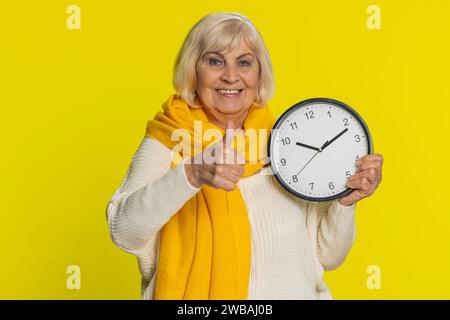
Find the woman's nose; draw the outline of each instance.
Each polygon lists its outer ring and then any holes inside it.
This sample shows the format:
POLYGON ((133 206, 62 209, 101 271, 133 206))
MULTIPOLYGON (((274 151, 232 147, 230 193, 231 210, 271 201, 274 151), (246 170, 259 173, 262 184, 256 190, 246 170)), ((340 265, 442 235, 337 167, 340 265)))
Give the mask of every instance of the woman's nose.
POLYGON ((224 71, 221 77, 221 81, 222 80, 229 83, 233 83, 239 80, 239 75, 238 71, 235 66, 231 66, 229 65, 224 68, 224 71))

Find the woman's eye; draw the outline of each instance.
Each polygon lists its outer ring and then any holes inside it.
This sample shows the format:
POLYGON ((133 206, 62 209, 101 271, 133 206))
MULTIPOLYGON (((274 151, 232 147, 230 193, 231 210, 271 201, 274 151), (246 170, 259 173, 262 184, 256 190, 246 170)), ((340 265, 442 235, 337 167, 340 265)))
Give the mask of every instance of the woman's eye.
POLYGON ((211 65, 218 66, 216 65, 221 65, 222 62, 220 60, 213 58, 212 57, 209 61, 209 64, 211 65))
POLYGON ((242 60, 237 63, 241 66, 250 66, 251 64, 250 62, 245 60, 242 60))

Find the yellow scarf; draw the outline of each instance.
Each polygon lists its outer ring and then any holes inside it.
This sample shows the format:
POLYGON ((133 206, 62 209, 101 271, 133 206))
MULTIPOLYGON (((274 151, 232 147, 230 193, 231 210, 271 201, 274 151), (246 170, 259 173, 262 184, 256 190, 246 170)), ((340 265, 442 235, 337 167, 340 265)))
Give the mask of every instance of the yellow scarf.
MULTIPOLYGON (((244 201, 238 188, 231 192, 203 185, 200 191, 185 204, 162 228, 159 259, 157 267, 154 299, 193 299, 204 300, 247 299, 251 253, 251 238, 248 217, 244 201)), ((153 120, 148 121, 146 136, 156 139, 169 148, 174 148, 180 141, 171 141, 171 135, 174 130, 182 128, 187 130, 193 139, 194 135, 194 120, 201 120, 203 132, 208 129, 218 129, 224 135, 225 131, 208 120, 202 108, 192 108, 177 95, 172 95, 163 105, 163 112, 158 112, 153 120)), ((275 119, 267 107, 260 107, 253 103, 244 124, 244 131, 251 129, 266 129, 269 135, 275 119)), ((249 163, 249 139, 245 139, 245 156, 246 160, 244 177, 254 174, 262 167, 261 163, 249 163)), ((212 142, 202 141, 202 150, 212 142)), ((263 160, 260 154, 257 161, 263 160)), ((172 163, 172 168, 177 164, 172 163)), ((258 134, 258 144, 260 139, 258 134)))

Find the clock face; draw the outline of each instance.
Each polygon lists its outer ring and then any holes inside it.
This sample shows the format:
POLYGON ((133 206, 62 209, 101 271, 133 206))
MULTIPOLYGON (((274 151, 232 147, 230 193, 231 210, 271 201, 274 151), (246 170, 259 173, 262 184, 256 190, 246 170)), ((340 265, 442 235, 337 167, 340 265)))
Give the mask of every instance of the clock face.
POLYGON ((272 130, 268 147, 272 170, 276 178, 287 191, 301 198, 311 201, 327 201, 343 197, 353 191, 346 186, 347 178, 356 172, 356 160, 372 152, 372 142, 368 128, 360 116, 350 107, 339 101, 325 98, 316 98, 303 101, 291 107, 279 117, 272 130))

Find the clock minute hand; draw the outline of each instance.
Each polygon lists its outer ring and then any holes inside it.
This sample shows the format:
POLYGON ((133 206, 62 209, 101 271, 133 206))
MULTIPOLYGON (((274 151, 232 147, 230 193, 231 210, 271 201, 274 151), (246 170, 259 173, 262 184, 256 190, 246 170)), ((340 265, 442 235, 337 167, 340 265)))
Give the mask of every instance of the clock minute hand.
POLYGON ((346 132, 348 131, 348 128, 346 128, 343 130, 333 138, 330 140, 326 142, 325 143, 322 147, 321 149, 323 150, 330 145, 330 144, 336 140, 346 132))
POLYGON ((309 145, 298 142, 296 142, 296 145, 311 149, 317 151, 321 152, 322 150, 319 148, 314 147, 309 145))

